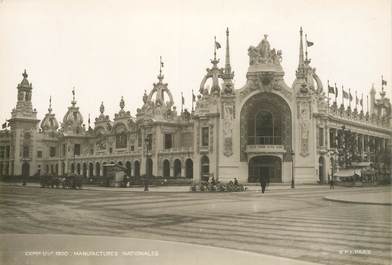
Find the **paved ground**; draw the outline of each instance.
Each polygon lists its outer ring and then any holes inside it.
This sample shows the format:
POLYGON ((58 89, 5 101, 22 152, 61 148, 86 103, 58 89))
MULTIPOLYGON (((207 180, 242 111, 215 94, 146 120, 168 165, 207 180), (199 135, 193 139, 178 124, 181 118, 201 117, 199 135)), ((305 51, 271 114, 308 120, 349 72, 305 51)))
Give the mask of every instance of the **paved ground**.
MULTIPOLYGON (((337 187, 334 191, 325 186, 300 186, 293 190, 281 187, 272 187, 265 195, 255 191, 240 193, 133 192, 127 191, 85 190, 57 190, 28 187, 0 186, 0 233, 93 235, 112 236, 128 238, 139 238, 183 242, 245 251, 325 264, 391 264, 391 242, 392 237, 391 224, 391 206, 341 203, 322 200, 326 196, 345 194, 368 194, 376 192, 390 192, 389 188, 347 188, 337 187)), ((260 264, 266 264, 260 259, 260 264)))
POLYGON ((324 198, 327 200, 338 202, 353 203, 365 204, 386 205, 392 205, 392 195, 391 191, 388 191, 384 192, 371 192, 351 194, 336 194, 328 195, 324 198))

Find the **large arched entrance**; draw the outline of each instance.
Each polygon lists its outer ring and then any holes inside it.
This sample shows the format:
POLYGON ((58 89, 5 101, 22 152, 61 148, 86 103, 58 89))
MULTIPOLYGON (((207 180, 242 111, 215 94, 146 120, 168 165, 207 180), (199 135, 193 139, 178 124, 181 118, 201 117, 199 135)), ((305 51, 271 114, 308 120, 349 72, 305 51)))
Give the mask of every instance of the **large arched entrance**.
MULTIPOLYGON (((240 157, 241 161, 248 161, 247 156, 246 149, 248 145, 282 145, 286 151, 287 150, 291 149, 292 143, 292 117, 290 108, 286 101, 280 96, 274 93, 266 92, 262 92, 251 97, 246 101, 241 110, 240 119, 240 157)), ((283 160, 287 160, 285 156, 283 160)))
POLYGON ((272 183, 282 183, 281 160, 279 157, 271 156, 257 156, 250 159, 249 163, 248 182, 251 183, 259 182, 260 176, 264 176, 272 183))
POLYGON ((22 177, 25 178, 29 177, 30 175, 30 166, 28 162, 24 162, 22 165, 22 177))

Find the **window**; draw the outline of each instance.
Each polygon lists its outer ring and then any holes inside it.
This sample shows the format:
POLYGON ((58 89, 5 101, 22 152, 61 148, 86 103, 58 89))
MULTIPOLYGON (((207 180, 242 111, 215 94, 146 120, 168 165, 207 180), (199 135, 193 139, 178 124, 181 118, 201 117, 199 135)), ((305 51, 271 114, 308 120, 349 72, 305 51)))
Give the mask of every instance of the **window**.
POLYGON ((208 146, 209 144, 209 128, 207 127, 203 127, 202 130, 202 146, 208 146))
POLYGON ((165 134, 164 137, 164 145, 165 149, 169 149, 172 148, 172 134, 165 134))
POLYGON ((23 146, 23 158, 28 158, 29 156, 29 146, 23 146))
POLYGON ((135 148, 134 145, 131 145, 131 151, 134 151, 135 148))
POLYGON ((42 158, 42 151, 37 151, 37 156, 38 158, 42 158))
POLYGON ((50 154, 49 152, 50 157, 54 157, 56 154, 56 148, 54 147, 50 147, 50 154))
POLYGON ((75 144, 74 147, 74 155, 80 155, 80 144, 75 144))
POLYGON ((4 157, 4 146, 0 146, 0 159, 3 159, 4 157))
POLYGON ((62 152, 64 158, 66 154, 66 146, 64 143, 62 149, 63 149, 62 152))
POLYGON ((146 144, 148 144, 147 149, 151 151, 152 149, 152 134, 149 134, 147 135, 145 141, 146 139, 146 144))
POLYGON ((127 146, 127 137, 126 133, 122 133, 117 135, 116 136, 116 148, 126 148, 127 146))

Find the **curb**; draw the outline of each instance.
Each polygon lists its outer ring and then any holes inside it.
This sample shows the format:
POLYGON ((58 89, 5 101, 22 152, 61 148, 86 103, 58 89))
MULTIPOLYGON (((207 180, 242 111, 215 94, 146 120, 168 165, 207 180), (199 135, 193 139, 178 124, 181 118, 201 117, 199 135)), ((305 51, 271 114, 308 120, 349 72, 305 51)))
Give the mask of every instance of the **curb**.
POLYGON ((343 203, 360 204, 373 205, 377 205, 392 206, 392 203, 385 203, 379 202, 381 203, 376 202, 372 202, 354 201, 339 199, 337 199, 325 197, 322 198, 325 200, 335 202, 343 203))

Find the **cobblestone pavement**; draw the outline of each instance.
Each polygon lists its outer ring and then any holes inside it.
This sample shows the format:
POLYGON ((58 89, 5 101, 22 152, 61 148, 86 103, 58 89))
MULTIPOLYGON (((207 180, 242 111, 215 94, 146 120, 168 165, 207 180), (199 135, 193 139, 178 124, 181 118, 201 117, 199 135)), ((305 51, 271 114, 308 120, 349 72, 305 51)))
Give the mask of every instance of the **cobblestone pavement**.
POLYGON ((253 191, 241 193, 194 193, 124 192, 81 190, 43 189, 32 187, 0 186, 0 233, 45 234, 74 234, 131 237, 184 242, 242 250, 325 264, 391 264, 391 242, 392 237, 391 222, 391 206, 354 204, 334 202, 323 200, 324 196, 336 194, 363 193, 379 191, 384 192, 389 188, 338 188, 330 191, 326 186, 289 190, 271 190, 264 194, 253 191))

